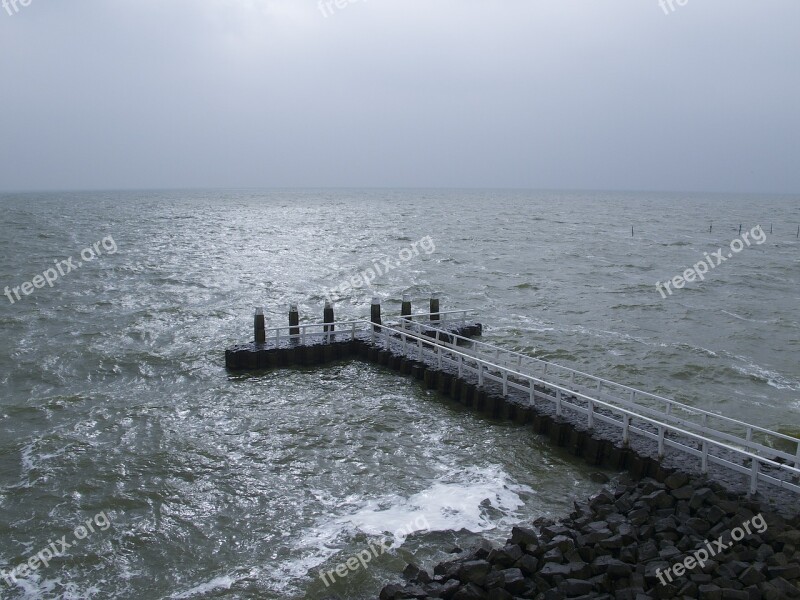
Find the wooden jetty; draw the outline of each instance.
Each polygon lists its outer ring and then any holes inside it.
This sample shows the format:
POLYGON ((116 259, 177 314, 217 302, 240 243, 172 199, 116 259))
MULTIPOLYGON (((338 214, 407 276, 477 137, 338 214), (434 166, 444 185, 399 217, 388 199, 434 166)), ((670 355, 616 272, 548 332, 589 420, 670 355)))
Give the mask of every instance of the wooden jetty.
POLYGON ((441 311, 438 295, 432 296, 428 313, 411 315, 411 297, 403 297, 400 316, 393 322, 383 322, 380 300, 373 299, 370 318, 335 322, 333 307, 326 303, 321 323, 300 323, 296 304, 289 308, 289 325, 267 328, 263 309, 255 310, 253 342, 226 349, 226 366, 230 371, 257 370, 303 365, 321 365, 336 360, 354 358, 375 363, 422 381, 425 387, 494 418, 509 419, 528 426, 593 465, 628 471, 636 478, 650 476, 662 481, 675 472, 706 475, 732 489, 752 496, 766 489, 771 497, 796 498, 800 491, 800 440, 763 428, 559 365, 473 339, 482 334, 482 325, 472 317, 473 310, 441 311))

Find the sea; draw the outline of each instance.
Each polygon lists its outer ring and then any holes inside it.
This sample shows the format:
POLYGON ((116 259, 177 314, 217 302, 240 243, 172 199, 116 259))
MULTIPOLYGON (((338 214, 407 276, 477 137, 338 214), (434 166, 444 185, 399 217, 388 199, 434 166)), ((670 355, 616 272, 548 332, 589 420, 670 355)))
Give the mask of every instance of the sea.
POLYGON ((246 374, 225 371, 224 348, 251 340, 254 308, 264 307, 268 326, 286 326, 289 304, 297 304, 303 322, 320 322, 325 299, 333 299, 337 319, 366 318, 373 297, 380 298, 385 319, 398 315, 403 294, 411 295, 414 312, 427 312, 430 294, 440 293, 442 310, 473 309, 486 341, 785 433, 800 434, 800 196, 579 191, 375 189, 229 190, 0 193, 0 325, 0 599, 375 599, 384 584, 400 580, 409 561, 426 568, 479 541, 503 542, 515 524, 564 515, 616 473, 598 472, 523 426, 479 416, 388 370, 356 361, 246 374), (336 568, 361 555, 357 568, 336 568))

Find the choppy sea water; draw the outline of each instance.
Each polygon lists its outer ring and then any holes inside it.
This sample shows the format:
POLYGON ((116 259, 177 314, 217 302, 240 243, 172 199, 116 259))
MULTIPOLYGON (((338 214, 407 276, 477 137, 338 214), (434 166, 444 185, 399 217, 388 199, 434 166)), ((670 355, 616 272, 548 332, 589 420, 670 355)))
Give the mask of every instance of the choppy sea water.
POLYGON ((397 314, 401 293, 411 293, 421 311, 431 290, 442 292, 442 309, 475 308, 489 341, 771 428, 795 432, 800 426, 800 241, 795 236, 800 217, 799 198, 503 191, 234 191, 2 194, 0 285, 14 288, 30 281, 30 295, 0 296, 3 345, 0 351, 0 568, 5 572, 64 537, 72 547, 10 583, 0 579, 0 598, 276 598, 371 597, 412 558, 428 565, 481 536, 503 540, 514 523, 568 511, 572 501, 596 490, 588 468, 519 427, 474 415, 382 369, 355 362, 308 370, 282 370, 256 376, 226 373, 223 348, 250 339, 253 306, 265 306, 269 323, 285 324, 288 302, 298 302, 303 321, 318 320, 326 292, 390 258, 394 268, 337 302, 337 318, 367 316, 371 295, 383 297, 385 314, 397 314), (760 224, 766 236, 665 299, 654 288, 738 237, 739 224, 745 232, 760 224), (363 550, 387 533, 393 548, 328 588, 317 576, 363 550), (111 525, 75 539, 78 527, 102 513, 111 525), (34 277, 62 267, 52 287, 34 277))

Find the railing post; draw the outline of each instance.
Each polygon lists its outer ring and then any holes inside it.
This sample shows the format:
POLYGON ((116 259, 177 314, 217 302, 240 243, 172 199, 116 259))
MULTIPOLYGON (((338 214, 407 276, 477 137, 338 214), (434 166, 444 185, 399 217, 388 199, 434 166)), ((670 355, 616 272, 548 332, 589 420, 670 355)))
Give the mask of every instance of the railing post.
POLYGON ((299 324, 299 313, 297 304, 291 303, 289 309, 289 322, 290 330, 289 332, 290 336, 296 336, 300 333, 299 324))
POLYGON ((479 386, 483 386, 484 382, 483 368, 483 364, 479 359, 478 361, 478 382, 479 386))
POLYGON ((354 321, 352 324, 351 335, 351 339, 354 340, 355 340, 356 334, 356 324, 354 321))
POLYGON ((757 493, 758 483, 759 465, 759 461, 755 458, 753 458, 752 461, 751 477, 750 484, 750 495, 754 495, 757 493))
POLYGON ((458 358, 458 374, 459 378, 461 378, 463 373, 463 357, 459 353, 458 358))
POLYGON ((630 415, 624 413, 623 418, 623 446, 628 448, 630 439, 630 415))
POLYGON ((254 324, 254 339, 256 344, 264 344, 266 341, 266 332, 264 312, 262 307, 258 307, 255 309, 254 324))
POLYGON ((418 339, 418 340, 419 360, 422 361, 423 359, 423 345, 422 340, 423 339, 419 338, 418 339))
POLYGON ((439 313, 440 309, 439 294, 437 293, 432 293, 430 297, 430 308, 429 313, 430 321, 439 321, 440 317, 439 313))
POLYGON ((504 370, 503 373, 503 395, 504 397, 508 395, 508 371, 504 370))
POLYGON ((442 363, 442 356, 443 348, 439 345, 437 343, 436 347, 437 351, 438 364, 438 368, 441 372, 443 366, 442 363))
POLYGON ((660 459, 664 457, 665 449, 665 427, 659 425, 658 429, 659 433, 658 448, 658 458, 660 459))
POLYGON ((562 403, 561 390, 557 388, 556 393, 556 414, 559 418, 560 417, 562 416, 562 403))
POLYGON ((708 471, 708 442, 704 440, 702 445, 701 474, 706 474, 708 471))
POLYGON ((797 442, 798 447, 797 449, 795 465, 795 468, 800 469, 800 442, 797 442))
POLYGON ((530 400, 531 406, 535 406, 536 405, 535 398, 535 385, 533 380, 529 378, 528 380, 530 388, 529 392, 530 396, 530 400))
POLYGON ((594 427, 594 403, 590 400, 588 403, 588 429, 593 431, 594 427))

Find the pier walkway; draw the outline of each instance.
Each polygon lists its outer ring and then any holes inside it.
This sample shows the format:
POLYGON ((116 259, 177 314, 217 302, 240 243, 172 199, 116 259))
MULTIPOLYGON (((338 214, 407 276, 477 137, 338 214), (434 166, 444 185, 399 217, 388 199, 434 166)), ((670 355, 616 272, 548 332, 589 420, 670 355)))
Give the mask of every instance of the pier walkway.
POLYGON ((422 379, 425 385, 494 417, 504 417, 533 424, 538 433, 548 434, 558 445, 569 446, 588 461, 617 468, 628 468, 640 475, 655 475, 660 471, 686 470, 702 473, 754 495, 768 487, 780 489, 791 498, 800 494, 800 440, 789 436, 517 352, 471 338, 483 330, 472 318, 472 311, 438 311, 410 317, 408 309, 395 323, 381 323, 379 308, 370 319, 334 322, 331 315, 322 323, 294 324, 266 329, 256 315, 256 338, 264 341, 231 348, 226 351, 226 366, 232 370, 250 370, 297 364, 318 364, 355 355, 422 379))

